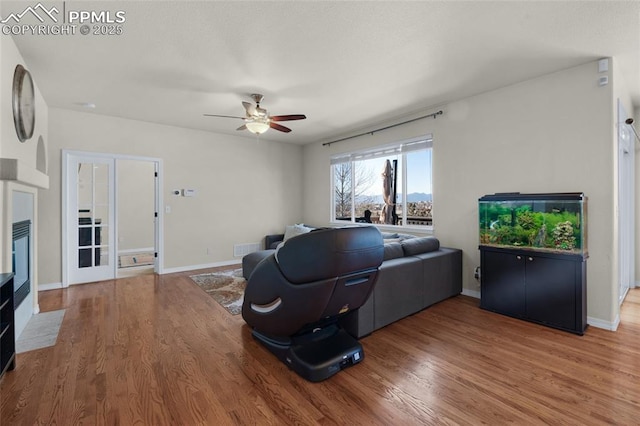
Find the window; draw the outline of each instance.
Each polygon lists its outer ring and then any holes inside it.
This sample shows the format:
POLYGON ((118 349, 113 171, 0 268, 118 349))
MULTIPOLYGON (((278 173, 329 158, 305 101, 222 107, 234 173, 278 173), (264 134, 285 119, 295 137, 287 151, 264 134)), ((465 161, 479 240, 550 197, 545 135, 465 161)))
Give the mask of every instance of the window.
POLYGON ((332 189, 332 221, 369 222, 376 224, 403 226, 432 226, 432 186, 431 182, 432 158, 432 136, 428 136, 371 150, 338 155, 331 158, 332 189))

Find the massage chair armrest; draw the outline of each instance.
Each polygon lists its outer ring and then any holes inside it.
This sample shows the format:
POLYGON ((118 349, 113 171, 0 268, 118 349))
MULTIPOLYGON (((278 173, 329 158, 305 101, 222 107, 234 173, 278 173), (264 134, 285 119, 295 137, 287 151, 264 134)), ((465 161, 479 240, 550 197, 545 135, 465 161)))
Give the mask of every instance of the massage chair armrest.
POLYGON ((295 285, 289 282, 282 274, 273 255, 260 263, 251 275, 245 291, 242 315, 246 323, 261 333, 275 337, 287 337, 294 334, 308 324, 316 321, 321 318, 335 287, 336 279, 332 278, 311 283, 295 285))

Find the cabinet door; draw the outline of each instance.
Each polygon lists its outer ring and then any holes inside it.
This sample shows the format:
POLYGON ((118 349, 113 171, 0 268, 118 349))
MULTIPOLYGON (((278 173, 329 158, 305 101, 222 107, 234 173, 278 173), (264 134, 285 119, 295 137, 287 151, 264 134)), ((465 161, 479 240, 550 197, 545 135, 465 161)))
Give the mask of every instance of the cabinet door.
POLYGON ((576 327, 575 262, 571 261, 547 258, 526 256, 526 314, 530 319, 558 327, 574 330, 576 327))
POLYGON ((523 317, 525 313, 525 265, 523 256, 489 251, 482 251, 481 308, 512 316, 523 317))

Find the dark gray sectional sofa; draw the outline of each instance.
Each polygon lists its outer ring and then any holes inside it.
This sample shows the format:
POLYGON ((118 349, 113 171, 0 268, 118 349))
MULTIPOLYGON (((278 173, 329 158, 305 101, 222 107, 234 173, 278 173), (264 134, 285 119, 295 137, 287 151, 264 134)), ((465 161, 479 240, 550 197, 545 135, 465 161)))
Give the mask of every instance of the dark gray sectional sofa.
POLYGON ((357 338, 361 337, 443 300, 460 294, 462 290, 462 250, 440 247, 438 240, 432 237, 419 237, 385 244, 385 256, 372 294, 364 305, 358 310, 349 314, 342 319, 341 324, 350 334, 357 338))
MULTIPOLYGON (((341 325, 354 337, 359 338, 443 300, 460 294, 462 290, 462 251, 458 249, 440 247, 438 239, 431 237, 418 237, 402 234, 384 234, 384 260, 379 269, 378 279, 367 302, 356 311, 348 314, 341 319, 341 325)), ((256 264, 276 251, 271 249, 249 254, 243 258, 243 272, 247 280, 256 264)), ((265 247, 276 247, 280 234, 266 237, 265 247)))

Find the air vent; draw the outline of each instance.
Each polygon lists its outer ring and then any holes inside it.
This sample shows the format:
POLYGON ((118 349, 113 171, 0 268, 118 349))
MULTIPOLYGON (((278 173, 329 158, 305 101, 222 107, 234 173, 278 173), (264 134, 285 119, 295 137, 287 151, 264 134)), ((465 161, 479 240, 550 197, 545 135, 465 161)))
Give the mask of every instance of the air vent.
POLYGON ((242 257, 250 253, 255 252, 260 250, 260 243, 244 243, 242 244, 235 244, 234 247, 234 257, 242 257))

